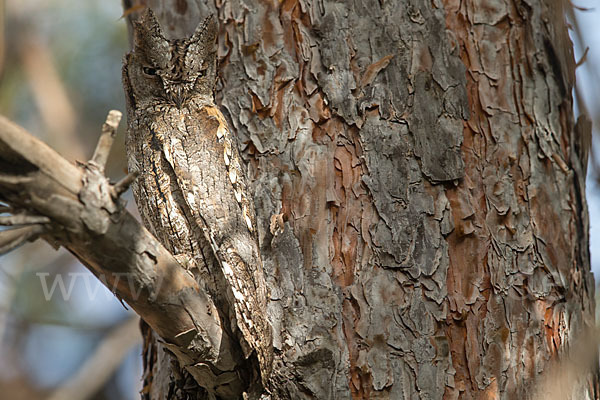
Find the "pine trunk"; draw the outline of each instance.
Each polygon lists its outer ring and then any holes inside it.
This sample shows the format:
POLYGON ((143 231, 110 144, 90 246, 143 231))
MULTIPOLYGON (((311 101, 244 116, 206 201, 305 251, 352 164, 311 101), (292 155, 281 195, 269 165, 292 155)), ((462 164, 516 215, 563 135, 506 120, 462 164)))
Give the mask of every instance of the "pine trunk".
MULTIPOLYGON (((125 8, 148 2, 171 37, 190 35, 202 17, 213 13, 219 18, 219 90, 217 99, 239 139, 253 189, 264 264, 270 290, 269 318, 274 329, 273 399, 479 399, 547 398, 544 390, 557 394, 544 374, 586 329, 594 326, 594 282, 589 263, 588 219, 584 191, 587 124, 575 122, 571 92, 574 82, 574 60, 561 3, 550 0, 496 1, 422 0, 359 0, 344 2, 329 0, 294 0, 245 2, 237 0, 124 0, 125 8)), ((146 327, 144 395, 152 399, 203 398, 201 392, 146 327)), ((595 367, 560 385, 566 396, 556 398, 595 399, 598 395, 597 361, 595 367)), ((596 354, 594 343, 587 351, 596 354)))

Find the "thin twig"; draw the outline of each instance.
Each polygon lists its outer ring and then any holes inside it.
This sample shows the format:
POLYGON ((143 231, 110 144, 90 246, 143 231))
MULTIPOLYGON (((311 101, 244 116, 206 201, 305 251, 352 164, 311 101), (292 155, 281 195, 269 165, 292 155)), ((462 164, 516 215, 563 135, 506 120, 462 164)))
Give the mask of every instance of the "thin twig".
POLYGON ((18 228, 0 231, 0 255, 5 254, 15 249, 23 244, 27 241, 31 241, 36 239, 45 232, 46 228, 42 225, 32 225, 18 228))
POLYGON ((103 171, 104 171, 107 161, 116 133, 120 121, 122 116, 122 112, 115 110, 110 110, 105 122, 102 127, 102 132, 93 156, 91 161, 99 167, 103 171))
POLYGON ((77 134, 78 117, 73 103, 69 96, 65 83, 58 71, 58 67, 46 42, 34 30, 28 29, 25 25, 21 25, 19 31, 20 42, 18 47, 24 73, 29 81, 32 94, 47 130, 48 135, 61 152, 70 154, 73 159, 82 158, 85 154, 84 147, 81 142, 81 135, 77 134))
POLYGON ((12 226, 33 225, 50 223, 51 221, 48 217, 36 215, 16 214, 17 215, 0 216, 0 226, 12 226))
POLYGON ((576 68, 580 66, 587 60, 587 56, 590 49, 588 45, 585 49, 584 53, 579 60, 580 61, 577 61, 575 66, 576 68))
POLYGON ((135 180, 139 174, 140 173, 136 171, 131 173, 127 175, 113 186, 115 197, 119 197, 120 196, 129 189, 130 186, 135 180))
POLYGON ((7 185, 18 185, 33 180, 29 177, 25 176, 14 175, 11 175, 3 174, 0 170, 0 184, 7 185))

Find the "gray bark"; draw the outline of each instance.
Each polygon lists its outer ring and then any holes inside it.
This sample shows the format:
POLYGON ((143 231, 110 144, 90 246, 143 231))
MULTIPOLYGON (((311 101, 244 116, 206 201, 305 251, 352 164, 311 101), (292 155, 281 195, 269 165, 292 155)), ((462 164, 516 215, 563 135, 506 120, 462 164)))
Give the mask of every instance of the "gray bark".
MULTIPOLYGON (((535 380, 555 354, 565 352, 576 333, 594 325, 594 287, 589 268, 587 211, 583 191, 586 150, 580 144, 589 131, 576 130, 572 111, 573 57, 564 19, 563 4, 545 1, 483 2, 433 1, 351 1, 219 2, 148 0, 174 36, 192 33, 199 15, 216 14, 220 22, 220 103, 239 137, 253 185, 265 266, 271 290, 270 316, 275 332, 277 394, 278 398, 477 398, 483 395, 498 398, 533 397, 540 393, 535 380)), ((569 386, 579 398, 597 398, 597 375, 587 371, 569 386)))
MULTIPOLYGON (((262 233, 263 252, 272 293, 271 312, 280 358, 276 371, 285 384, 279 396, 328 398, 371 397, 408 398, 475 397, 483 393, 511 399, 535 392, 531 380, 557 351, 564 349, 575 332, 593 324, 593 285, 587 253, 587 220, 582 188, 583 152, 576 153, 571 95, 573 60, 560 5, 543 2, 493 2, 467 5, 456 2, 292 2, 251 4, 229 1, 216 8, 202 2, 176 2, 218 14, 221 24, 221 103, 245 146, 262 233), (273 217, 284 223, 273 233, 267 228, 273 217)), ((595 375, 589 379, 586 397, 595 398, 595 375)), ((178 9, 165 1, 164 10, 178 9)), ((176 13, 166 11, 168 22, 176 13)))

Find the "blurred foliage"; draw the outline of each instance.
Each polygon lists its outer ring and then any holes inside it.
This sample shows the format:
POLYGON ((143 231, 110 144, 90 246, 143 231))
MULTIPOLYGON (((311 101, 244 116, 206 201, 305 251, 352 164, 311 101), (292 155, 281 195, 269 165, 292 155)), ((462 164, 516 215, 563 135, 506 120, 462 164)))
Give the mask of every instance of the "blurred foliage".
MULTIPOLYGON (((5 37, 5 56, 2 67, 3 74, 0 86, 0 112, 42 138, 68 158, 73 159, 70 147, 75 144, 83 148, 85 158, 90 156, 97 139, 100 127, 110 109, 125 110, 123 90, 121 84, 121 60, 128 48, 126 25, 120 17, 122 12, 119 0, 77 2, 62 0, 8 0, 6 4, 5 37), (58 76, 58 83, 66 95, 75 120, 73 132, 59 132, 58 135, 70 135, 65 145, 58 143, 44 118, 44 107, 52 107, 57 93, 50 91, 46 94, 51 101, 40 102, 33 90, 36 77, 48 75, 48 70, 55 70, 58 76), (38 62, 31 71, 23 65, 28 56, 38 62), (40 56, 41 51, 51 56, 47 60, 40 56)), ((125 167, 123 148, 124 129, 122 125, 119 134, 120 143, 116 143, 109 173, 116 176, 122 175, 125 167)), ((58 114, 54 117, 63 121, 65 116, 58 114)))
MULTIPOLYGON (((25 0, 0 0, 1 30, 0 43, 0 113, 15 121, 43 140, 71 161, 86 161, 91 155, 109 109, 125 110, 121 76, 122 57, 128 49, 127 31, 119 1, 25 0)), ((56 251, 43 242, 36 242, 0 259, 0 398, 23 399, 44 398, 78 371, 110 329, 119 324, 130 315, 114 297, 96 281, 94 277, 69 254, 63 250, 56 251), (74 279, 70 298, 62 298, 59 287, 48 302, 41 289, 41 271, 49 286, 58 278, 63 278, 67 290, 74 279)), ((140 350, 136 349, 115 375, 94 398, 139 398, 140 378, 140 350)), ((122 177, 126 169, 124 150, 124 123, 122 123, 109 162, 108 174, 114 179, 122 177)))

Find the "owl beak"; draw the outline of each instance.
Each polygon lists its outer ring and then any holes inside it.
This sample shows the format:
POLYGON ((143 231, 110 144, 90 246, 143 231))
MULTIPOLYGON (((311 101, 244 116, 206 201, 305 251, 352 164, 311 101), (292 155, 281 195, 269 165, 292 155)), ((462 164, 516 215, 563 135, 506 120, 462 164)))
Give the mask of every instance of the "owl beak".
POLYGON ((181 108, 186 98, 184 89, 182 87, 178 87, 172 91, 171 96, 170 95, 172 101, 176 104, 177 108, 181 108))

